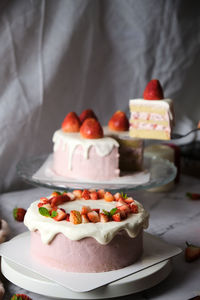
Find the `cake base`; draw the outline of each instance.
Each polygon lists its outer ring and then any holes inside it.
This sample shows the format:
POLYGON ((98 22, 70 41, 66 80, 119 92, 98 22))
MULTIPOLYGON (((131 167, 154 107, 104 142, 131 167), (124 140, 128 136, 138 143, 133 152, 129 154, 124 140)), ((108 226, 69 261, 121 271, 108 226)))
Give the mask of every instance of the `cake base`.
POLYGON ((172 264, 170 259, 164 261, 152 266, 111 283, 102 287, 95 289, 91 291, 82 293, 80 292, 75 292, 57 283, 31 271, 24 267, 8 259, 3 257, 2 260, 2 272, 5 277, 11 282, 17 286, 29 291, 42 295, 46 297, 50 297, 62 299, 106 299, 110 298, 123 296, 136 293, 145 290, 154 286, 162 281, 169 275, 172 270, 172 264))
POLYGON ((48 244, 44 244, 41 240, 39 231, 31 232, 31 253, 32 257, 41 263, 49 266, 50 267, 60 269, 69 272, 87 273, 98 272, 103 272, 120 269, 130 265, 137 261, 141 257, 143 250, 143 231, 140 231, 138 235, 134 238, 129 237, 127 233, 123 230, 116 234, 109 244, 103 245, 99 243, 93 238, 89 237, 76 241, 72 241, 60 233, 56 235, 54 239, 48 244))

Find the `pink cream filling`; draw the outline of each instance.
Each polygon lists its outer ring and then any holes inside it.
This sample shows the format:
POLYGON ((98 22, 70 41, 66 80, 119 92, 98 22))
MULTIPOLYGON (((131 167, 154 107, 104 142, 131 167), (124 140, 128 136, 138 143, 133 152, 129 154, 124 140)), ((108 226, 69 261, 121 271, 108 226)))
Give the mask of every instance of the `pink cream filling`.
POLYGON ((96 180, 108 180, 119 176, 119 170, 118 166, 119 160, 118 148, 114 147, 110 153, 105 156, 100 156, 97 154, 94 146, 90 147, 87 159, 84 156, 83 150, 81 146, 76 147, 74 151, 71 159, 71 163, 70 163, 68 147, 63 147, 62 143, 60 143, 59 147, 54 153, 54 158, 53 167, 55 172, 59 175, 70 178, 74 178, 96 180))
POLYGON ((40 232, 36 231, 31 233, 31 255, 41 263, 49 266, 49 267, 61 269, 70 272, 88 273, 91 272, 103 272, 122 268, 132 264, 141 257, 143 249, 143 230, 134 238, 130 238, 126 232, 124 231, 119 232, 112 240, 109 244, 103 245, 98 243, 95 239, 90 237, 75 241, 70 240, 61 233, 57 234, 50 244, 44 244, 41 240, 40 232))

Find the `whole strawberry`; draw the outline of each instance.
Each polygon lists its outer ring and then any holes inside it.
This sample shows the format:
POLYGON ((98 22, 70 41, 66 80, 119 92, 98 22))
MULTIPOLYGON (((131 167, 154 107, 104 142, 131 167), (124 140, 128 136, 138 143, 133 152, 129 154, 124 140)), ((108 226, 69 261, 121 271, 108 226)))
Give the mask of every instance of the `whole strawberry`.
POLYGON ((15 220, 19 222, 23 222, 24 221, 24 217, 26 213, 26 210, 23 208, 14 208, 13 211, 13 216, 15 220))
POLYGON ((200 247, 199 247, 195 245, 190 244, 186 242, 185 255, 185 259, 187 262, 191 262, 199 258, 200 258, 200 247))
POLYGON ((16 294, 12 296, 11 300, 33 300, 31 298, 24 294, 16 294))
POLYGON ((147 85, 145 89, 143 94, 143 98, 146 100, 159 100, 164 99, 164 96, 161 84, 160 84, 159 80, 155 79, 152 79, 147 85))

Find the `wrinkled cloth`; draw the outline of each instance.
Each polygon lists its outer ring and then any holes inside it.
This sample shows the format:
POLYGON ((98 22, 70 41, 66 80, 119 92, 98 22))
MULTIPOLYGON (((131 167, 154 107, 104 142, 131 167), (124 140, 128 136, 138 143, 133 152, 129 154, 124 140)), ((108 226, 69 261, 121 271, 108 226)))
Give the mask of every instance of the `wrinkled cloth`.
POLYGON ((1 42, 0 51, 1 66, 0 71, 0 170, 0 191, 5 191, 22 188, 22 180, 17 176, 16 167, 18 161, 27 157, 52 152, 52 136, 54 131, 59 128, 62 121, 69 111, 76 111, 79 115, 83 109, 90 108, 94 109, 102 124, 106 124, 112 114, 119 109, 129 113, 128 99, 141 97, 147 82, 153 78, 158 78, 163 86, 165 97, 170 97, 174 99, 176 116, 176 127, 179 133, 184 132, 196 125, 199 118, 199 104, 200 34, 200 2, 183 0, 170 1, 112 0, 62 0, 54 1, 36 0, 32 1, 22 0, 11 1, 3 0, 0 5, 0 38, 1 42))

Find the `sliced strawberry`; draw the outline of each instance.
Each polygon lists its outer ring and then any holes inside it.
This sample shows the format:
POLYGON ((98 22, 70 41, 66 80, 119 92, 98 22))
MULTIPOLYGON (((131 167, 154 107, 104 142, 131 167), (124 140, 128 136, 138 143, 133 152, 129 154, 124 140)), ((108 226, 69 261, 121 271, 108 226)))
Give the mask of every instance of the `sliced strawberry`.
POLYGON ((99 214, 100 220, 100 222, 105 223, 110 221, 110 220, 109 216, 103 213, 101 213, 99 214))
POLYGON ((118 207, 117 207, 119 211, 124 211, 125 213, 129 213, 131 211, 129 206, 125 204, 126 205, 121 205, 118 207))
POLYGON ((114 194, 114 198, 117 202, 121 197, 121 194, 118 192, 114 194))
POLYGON ((61 195, 55 196, 50 199, 51 203, 52 208, 54 206, 56 206, 62 204, 68 201, 70 201, 70 199, 68 195, 66 194, 61 195))
POLYGON ((69 200, 74 201, 76 198, 77 197, 73 194, 75 193, 69 192, 66 193, 66 195, 71 199, 69 200))
POLYGON ((132 203, 128 206, 130 207, 132 213, 138 213, 138 206, 136 204, 132 203))
POLYGON ((65 132, 79 132, 81 124, 79 117, 77 116, 75 112, 71 112, 69 113, 68 113, 63 122, 61 126, 62 130, 65 132))
POLYGON ((115 199, 113 195, 109 192, 106 192, 104 195, 104 197, 105 201, 110 202, 115 201, 115 199))
POLYGON ((31 300, 33 299, 24 294, 14 294, 11 299, 12 300, 31 300))
POLYGON ((81 213, 81 215, 85 215, 92 210, 91 209, 89 206, 82 206, 81 213))
POLYGON ((82 194, 82 198, 86 199, 84 200, 89 200, 90 198, 90 194, 89 190, 85 189, 86 190, 83 190, 82 194))
POLYGON ((84 215, 81 215, 82 221, 82 223, 89 223, 89 220, 86 214, 82 214, 84 215))
POLYGON ((117 212, 121 213, 120 214, 121 220, 123 220, 127 218, 128 214, 125 210, 118 210, 117 212))
POLYGON ((68 213, 66 213, 66 219, 65 220, 69 222, 70 222, 70 214, 68 213))
POLYGON ((79 117, 79 118, 82 124, 86 119, 90 118, 93 118, 97 120, 97 116, 95 115, 94 111, 90 109, 87 109, 83 111, 82 112, 79 117))
POLYGON ((90 198, 93 200, 98 200, 98 193, 95 191, 91 192, 90 193, 90 198))
POLYGON ((87 118, 83 123, 80 129, 80 133, 83 138, 90 139, 98 139, 103 137, 103 130, 100 124, 96 119, 92 118, 87 118))
POLYGON ((126 205, 127 205, 125 201, 121 198, 117 201, 116 205, 117 209, 119 206, 126 205))
POLYGON ((23 208, 14 208, 13 211, 13 216, 15 220, 19 222, 23 222, 24 221, 24 217, 26 213, 26 210, 23 208))
POLYGON ((51 193, 51 197, 57 196, 62 194, 58 191, 55 191, 51 193))
POLYGON ((129 198, 124 199, 124 202, 128 204, 130 204, 134 202, 134 199, 131 197, 127 197, 129 198))
POLYGON ((198 259, 199 257, 200 259, 200 247, 194 245, 188 244, 186 241, 187 248, 186 246, 185 253, 185 259, 187 262, 191 262, 198 259))
POLYGON ((65 211, 62 209, 57 209, 56 213, 57 211, 57 216, 56 216, 52 218, 56 221, 61 221, 65 219, 66 219, 67 215, 65 211))
POLYGON ((49 211, 53 210, 52 209, 52 208, 50 204, 50 203, 45 204, 41 203, 39 203, 38 206, 38 207, 43 207, 47 209, 49 211), (39 204, 43 204, 41 206, 39 204))
POLYGON ((122 221, 121 220, 121 216, 119 212, 118 212, 113 215, 112 216, 113 221, 118 222, 122 221))
POLYGON ((50 200, 49 199, 45 197, 41 197, 40 200, 40 202, 45 204, 50 203, 50 200))
POLYGON ((98 213, 99 214, 100 213, 100 209, 96 208, 92 209, 92 211, 94 211, 98 213))
POLYGON ((82 190, 74 190, 73 193, 77 199, 81 199, 82 197, 82 190))
POLYGON ((100 219, 99 215, 96 211, 92 211, 88 213, 87 216, 90 221, 91 222, 96 223, 100 221, 100 219))
POLYGON ((143 94, 143 98, 146 100, 159 100, 164 99, 164 96, 161 84, 160 84, 159 80, 155 79, 152 79, 147 85, 145 89, 143 94))
POLYGON ((70 222, 76 225, 82 223, 82 218, 80 212, 75 210, 72 210, 70 213, 70 222))
POLYGON ((98 197, 98 199, 104 199, 105 191, 104 189, 100 189, 97 191, 98 197))
POLYGON ((128 119, 126 115, 123 111, 118 110, 118 111, 115 112, 111 118, 108 123, 108 126, 111 130, 116 131, 128 131, 129 127, 129 123, 128 119))

